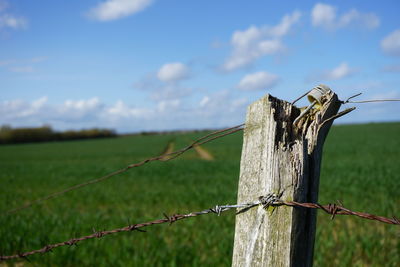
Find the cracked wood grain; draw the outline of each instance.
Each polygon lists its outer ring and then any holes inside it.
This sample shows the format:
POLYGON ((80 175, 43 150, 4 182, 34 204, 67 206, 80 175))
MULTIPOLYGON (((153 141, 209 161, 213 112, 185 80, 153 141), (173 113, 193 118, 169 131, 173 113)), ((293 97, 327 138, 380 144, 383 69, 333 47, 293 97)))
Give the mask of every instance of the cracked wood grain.
MULTIPOLYGON (((322 151, 323 145, 333 120, 327 121, 331 117, 336 115, 341 104, 334 92, 330 91, 324 98, 322 107, 318 110, 314 110, 312 116, 301 120, 293 127, 293 121, 301 113, 298 108, 287 102, 268 95, 250 105, 247 112, 241 161, 237 203, 246 203, 269 193, 282 194, 282 200, 304 202, 317 202, 322 151)), ((234 248, 232 266, 312 266, 316 219, 316 210, 294 208, 282 206, 265 210, 261 206, 247 212, 238 214, 236 218, 234 248)))

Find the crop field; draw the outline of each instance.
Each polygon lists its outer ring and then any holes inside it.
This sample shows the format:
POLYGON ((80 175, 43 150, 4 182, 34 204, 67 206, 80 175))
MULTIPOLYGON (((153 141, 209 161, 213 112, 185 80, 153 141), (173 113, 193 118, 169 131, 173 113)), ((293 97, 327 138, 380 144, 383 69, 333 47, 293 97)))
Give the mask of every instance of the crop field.
MULTIPOLYGON (((129 171, 100 183, 88 186, 11 215, 0 215, 0 255, 9 255, 40 248, 49 243, 54 243, 89 234, 96 230, 106 230, 162 218, 164 214, 184 213, 202 210, 220 204, 234 204, 236 199, 242 139, 242 133, 236 133, 202 146, 202 151, 213 157, 206 160, 200 157, 201 153, 192 150, 174 160, 165 162, 153 162, 129 171)), ((76 184, 105 175, 127 165, 161 153, 173 142, 175 149, 183 147, 204 133, 139 136, 129 136, 105 139, 0 146, 0 213, 35 199, 76 184)), ((230 266, 232 255, 235 216, 233 212, 227 212, 220 216, 208 215, 177 222, 171 225, 167 224, 144 228, 147 232, 136 231, 117 234, 82 242, 77 245, 58 248, 47 254, 30 256, 28 261, 21 260, 0 263, 0 267, 15 264, 19 266, 230 266)), ((395 215, 400 217, 400 123, 333 126, 324 148, 319 198, 321 205, 340 200, 346 208, 389 217, 395 215)), ((314 258, 315 266, 398 266, 400 259, 400 227, 348 216, 337 216, 334 220, 319 210, 314 258)))

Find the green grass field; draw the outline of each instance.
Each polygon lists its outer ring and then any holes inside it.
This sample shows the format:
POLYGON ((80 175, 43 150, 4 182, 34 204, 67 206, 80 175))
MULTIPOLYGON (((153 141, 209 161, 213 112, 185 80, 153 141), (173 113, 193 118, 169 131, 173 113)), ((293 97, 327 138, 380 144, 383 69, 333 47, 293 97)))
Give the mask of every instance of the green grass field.
MULTIPOLYGON (((242 138, 241 132, 203 146, 216 157, 214 161, 203 161, 192 151, 173 161, 149 163, 103 182, 74 191, 26 210, 7 216, 0 215, 0 254, 7 255, 39 248, 45 245, 92 233, 94 228, 98 230, 111 229, 155 219, 162 218, 164 213, 171 214, 202 210, 218 204, 235 203, 236 199, 242 138)), ((161 153, 171 138, 176 138, 176 148, 183 147, 202 133, 155 136, 134 136, 111 139, 0 146, 0 211, 9 210, 26 202, 79 183, 96 178, 132 163, 161 153)), ((76 246, 59 248, 50 253, 28 257, 30 262, 18 260, 7 263, 30 266, 229 266, 231 262, 234 231, 234 212, 229 212, 220 216, 208 215, 181 221, 170 226, 166 224, 148 228, 146 233, 135 231, 82 242, 76 246)), ((320 202, 326 204, 340 199, 347 208, 387 216, 400 215, 400 122, 386 124, 346 125, 333 127, 325 144, 320 189, 320 202)), ((329 216, 319 211, 314 266, 398 266, 400 259, 400 227, 348 216, 338 216, 332 221, 329 216)))

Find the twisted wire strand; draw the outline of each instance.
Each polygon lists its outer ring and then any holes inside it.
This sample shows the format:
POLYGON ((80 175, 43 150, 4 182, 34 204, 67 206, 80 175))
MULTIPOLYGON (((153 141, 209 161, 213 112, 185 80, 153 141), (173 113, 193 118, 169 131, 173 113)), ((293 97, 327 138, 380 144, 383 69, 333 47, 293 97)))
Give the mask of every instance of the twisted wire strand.
POLYGON ((373 100, 368 100, 352 101, 348 101, 345 103, 364 103, 381 102, 400 102, 400 99, 375 99, 373 100))
MULTIPOLYGON (((335 204, 321 205, 317 203, 301 203, 293 201, 281 201, 281 204, 286 206, 299 207, 318 209, 320 209, 329 214, 332 215, 332 219, 337 215, 351 215, 359 217, 364 219, 373 220, 389 224, 400 225, 400 221, 397 217, 390 218, 384 217, 362 212, 358 212, 350 210, 346 208, 341 205, 335 204)), ((279 202, 273 204, 279 205, 279 202)))
POLYGON ((179 150, 166 154, 146 159, 137 163, 131 164, 123 168, 96 179, 90 180, 86 182, 69 187, 65 189, 48 195, 37 199, 20 206, 16 208, 0 213, 0 215, 7 215, 12 214, 25 209, 32 207, 32 206, 54 198, 74 190, 93 184, 101 182, 119 174, 123 173, 133 168, 141 166, 154 161, 168 161, 176 158, 196 146, 204 144, 237 132, 243 130, 244 124, 240 124, 235 126, 215 131, 199 138, 193 142, 189 145, 179 150))
POLYGON ((322 205, 317 203, 303 203, 292 201, 284 201, 280 199, 278 195, 272 194, 267 194, 269 195, 259 197, 259 199, 253 202, 233 205, 216 205, 215 207, 196 212, 193 212, 185 214, 177 214, 170 216, 164 214, 164 218, 142 223, 134 224, 112 230, 96 231, 92 234, 76 238, 73 238, 66 241, 47 245, 39 249, 7 256, 6 255, 0 256, 0 261, 22 258, 26 259, 27 257, 38 253, 43 254, 53 250, 55 248, 63 246, 70 246, 75 245, 79 242, 90 239, 99 238, 109 235, 124 232, 136 231, 145 232, 142 228, 154 225, 167 223, 171 224, 177 221, 212 213, 219 215, 224 212, 234 209, 240 209, 236 214, 246 211, 257 206, 262 205, 265 210, 270 206, 278 207, 279 206, 285 206, 305 208, 320 209, 327 213, 332 215, 331 220, 337 215, 353 215, 365 219, 378 221, 384 223, 396 225, 400 225, 400 220, 395 217, 391 218, 360 212, 352 211, 346 208, 341 205, 333 204, 322 205))
POLYGON ((368 100, 350 101, 350 100, 359 96, 363 94, 362 93, 358 93, 356 94, 351 96, 344 101, 342 101, 342 104, 353 103, 364 103, 381 102, 400 102, 400 99, 372 99, 368 100))

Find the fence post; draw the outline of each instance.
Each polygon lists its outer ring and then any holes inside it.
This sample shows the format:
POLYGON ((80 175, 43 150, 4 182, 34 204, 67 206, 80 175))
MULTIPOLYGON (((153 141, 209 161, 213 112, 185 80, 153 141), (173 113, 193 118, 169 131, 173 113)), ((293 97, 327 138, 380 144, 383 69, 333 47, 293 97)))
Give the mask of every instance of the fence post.
MULTIPOLYGON (((260 196, 264 196, 269 193, 282 194, 281 199, 302 202, 316 202, 318 197, 319 177, 323 144, 335 116, 339 109, 341 104, 336 94, 326 87, 329 91, 322 97, 319 109, 314 109, 294 126, 293 121, 301 113, 298 108, 287 102, 268 95, 250 105, 247 112, 241 161, 238 194, 238 203, 254 202, 260 196)), ((265 210, 261 206, 236 215, 235 236, 232 266, 312 266, 316 219, 316 210, 281 206, 265 210)))

